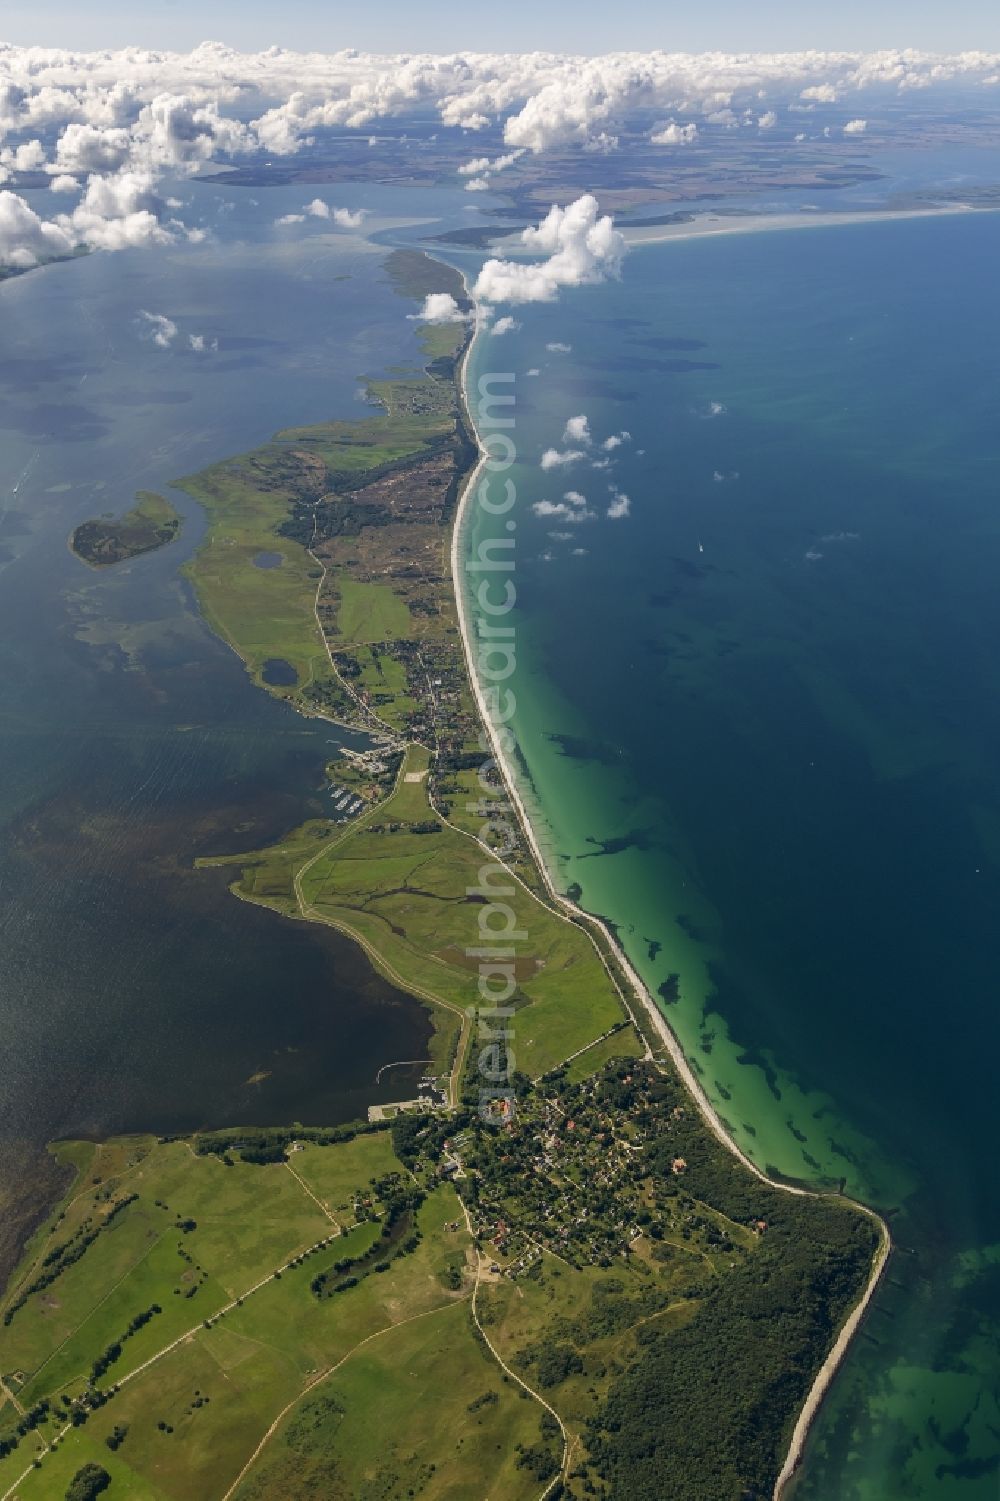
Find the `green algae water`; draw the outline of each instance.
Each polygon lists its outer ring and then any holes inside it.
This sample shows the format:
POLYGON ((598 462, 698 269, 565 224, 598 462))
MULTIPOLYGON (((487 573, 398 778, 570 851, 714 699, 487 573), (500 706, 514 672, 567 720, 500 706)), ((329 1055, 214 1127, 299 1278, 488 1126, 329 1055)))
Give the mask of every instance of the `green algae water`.
MULTIPOLYGON (((996 1401, 1000 1219, 993 1146, 997 1009, 996 915, 1000 909, 1000 519, 996 284, 1000 216, 982 215, 651 244, 629 254, 621 283, 564 293, 558 306, 529 309, 520 332, 478 339, 469 374, 517 373, 518 735, 521 785, 556 881, 611 924, 668 1017, 731 1132, 761 1166, 799 1182, 842 1186, 887 1212, 898 1248, 873 1308, 813 1432, 795 1495, 802 1501, 995 1498, 1000 1431, 996 1401), (563 434, 568 418, 584 414, 590 438, 563 434), (541 465, 547 448, 578 458, 541 465)), ((481 540, 483 516, 472 515, 466 548, 481 540)))

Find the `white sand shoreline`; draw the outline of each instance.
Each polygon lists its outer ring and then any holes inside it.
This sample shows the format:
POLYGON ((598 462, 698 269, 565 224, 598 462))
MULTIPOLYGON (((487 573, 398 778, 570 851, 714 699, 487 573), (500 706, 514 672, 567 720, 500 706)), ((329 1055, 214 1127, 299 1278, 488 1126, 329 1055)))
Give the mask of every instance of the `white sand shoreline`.
MULTIPOLYGON (((467 385, 469 362, 477 340, 485 336, 480 328, 474 335, 461 362, 459 385, 470 431, 478 445, 480 458, 462 488, 452 530, 450 560, 459 626, 466 664, 477 707, 510 798, 551 901, 572 921, 600 932, 612 950, 638 1004, 663 1044, 710 1130, 758 1179, 780 1190, 804 1196, 825 1197, 819 1193, 771 1179, 744 1152, 727 1131, 685 1055, 682 1045, 607 924, 587 913, 557 890, 527 813, 513 771, 488 711, 475 662, 460 555, 462 534, 469 507, 489 455, 475 422, 467 385)), ((797 1419, 786 1456, 774 1490, 775 1501, 779 1501, 801 1462, 810 1427, 875 1293, 893 1246, 887 1222, 868 1206, 849 1200, 878 1225, 881 1240, 862 1296, 842 1326, 834 1344, 816 1376, 797 1419)), ((474 302, 468 277, 462 272, 469 298, 474 302)))
POLYGON ((630 249, 651 244, 746 234, 834 227, 910 220, 1000 213, 1000 207, 959 204, 910 209, 834 210, 800 210, 794 213, 759 213, 746 215, 714 213, 697 215, 689 221, 673 225, 651 226, 645 233, 640 225, 630 226, 626 221, 618 225, 630 249))

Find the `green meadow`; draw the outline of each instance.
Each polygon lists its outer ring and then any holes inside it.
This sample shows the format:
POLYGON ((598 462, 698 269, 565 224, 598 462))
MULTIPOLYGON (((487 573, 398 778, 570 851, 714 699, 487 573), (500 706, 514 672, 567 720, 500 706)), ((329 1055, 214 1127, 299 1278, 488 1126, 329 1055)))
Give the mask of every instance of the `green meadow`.
MULTIPOLYGON (((515 941, 514 1050, 517 1069, 536 1078, 624 1019, 622 1002, 588 936, 501 868, 470 836, 442 821, 428 799, 429 754, 420 746, 411 746, 392 795, 340 834, 323 839, 321 826, 310 825, 272 849, 209 863, 241 866, 234 890, 243 897, 337 927, 360 941, 384 973, 448 1014, 441 1022, 463 1018, 466 1008, 478 1004, 478 960, 468 950, 505 941, 489 935, 498 922, 524 936, 515 941), (489 913, 482 891, 495 888, 503 909, 489 913), (483 870, 490 885, 482 888, 483 870)), ((438 1041, 455 1047, 456 1028, 446 1026, 438 1041)), ((623 1033, 619 1052, 629 1050, 623 1033)))

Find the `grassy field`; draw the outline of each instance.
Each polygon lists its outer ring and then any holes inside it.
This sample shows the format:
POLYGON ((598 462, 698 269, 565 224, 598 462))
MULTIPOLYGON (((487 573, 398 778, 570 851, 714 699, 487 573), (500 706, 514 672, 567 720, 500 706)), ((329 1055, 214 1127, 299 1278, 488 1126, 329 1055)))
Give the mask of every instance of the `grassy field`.
POLYGON ((708 1134, 675 1082, 630 1059, 578 1084, 559 1072, 522 1100, 519 1129, 488 1127, 471 1110, 454 1118, 416 1117, 326 1142, 279 1132, 287 1155, 265 1163, 247 1159, 268 1136, 232 1130, 186 1141, 139 1137, 60 1149, 81 1171, 64 1203, 33 1241, 0 1307, 0 1370, 6 1395, 0 1414, 0 1493, 31 1501, 58 1499, 84 1463, 101 1465, 111 1477, 111 1495, 133 1501, 468 1501, 537 1501, 561 1467, 567 1437, 566 1496, 631 1496, 631 1455, 647 1430, 671 1461, 671 1501, 738 1501, 746 1476, 768 1475, 775 1443, 793 1415, 785 1357, 789 1350, 798 1390, 829 1336, 824 1301, 837 1313, 864 1267, 866 1229, 849 1206, 792 1197, 758 1183, 708 1134), (580 1262, 583 1240, 559 1232, 600 1221, 621 1246, 613 1255, 580 1262), (514 1228, 553 1244, 517 1267, 497 1244, 514 1228), (722 1456, 702 1484, 707 1432, 722 1456), (761 1403, 776 1404, 773 1430, 751 1420, 761 1403), (756 1469, 745 1469, 760 1434, 770 1445, 756 1469), (447 1153, 462 1155, 462 1171, 453 1185, 447 1153), (687 1167, 682 1180, 671 1167, 680 1149, 687 1167), (650 1112, 650 1086, 668 1107, 650 1112), (664 1375, 644 1376, 649 1358, 664 1375), (547 1200, 556 1218, 538 1218, 547 1200))
MULTIPOLYGON (((241 867, 235 890, 248 899, 264 901, 286 912, 329 923, 358 938, 387 974, 455 1017, 478 1002, 478 961, 466 951, 493 941, 479 924, 485 903, 478 891, 484 866, 491 866, 490 881, 505 888, 498 899, 510 909, 514 929, 525 936, 515 945, 516 1067, 537 1077, 624 1019, 623 1005, 587 936, 494 865, 472 838, 442 822, 428 798, 430 755, 422 746, 410 746, 394 794, 342 833, 323 840, 320 829, 312 825, 273 848, 222 862, 241 867)), ((454 1027, 440 1040, 455 1045, 454 1027)), ((630 1051, 624 1033, 618 1051, 630 1051)))
POLYGON ((319 569, 302 544, 281 535, 279 529, 288 516, 291 490, 259 488, 245 466, 236 463, 218 465, 180 483, 206 510, 211 521, 205 541, 186 569, 208 624, 241 655, 254 681, 279 696, 296 698, 305 687, 334 679, 314 608, 319 569), (296 673, 295 683, 269 686, 263 679, 264 663, 273 660, 285 661, 296 673), (281 565, 262 569, 253 560, 262 553, 279 553, 281 565))
POLYGON ((536 1501, 541 1487, 530 1471, 517 1467, 518 1449, 541 1442, 539 1406, 522 1400, 475 1337, 465 1301, 393 1329, 352 1356, 286 1420, 266 1455, 236 1493, 238 1501, 261 1501, 278 1496, 293 1501, 322 1497, 324 1501, 355 1501, 359 1497, 418 1496, 427 1501, 461 1501, 479 1494, 484 1483, 493 1501, 536 1501))
POLYGON ((611 1036, 603 1039, 569 1062, 566 1069, 566 1078, 574 1083, 592 1076, 611 1060, 641 1057, 646 1049, 631 1025, 617 1031, 611 1036))
MULTIPOLYGON (((46 1400, 54 1413, 0 1462, 0 1495, 39 1457, 16 1493, 25 1501, 59 1496, 76 1470, 89 1460, 103 1465, 113 1477, 114 1495, 217 1501, 234 1482, 269 1428, 287 1407, 290 1418, 319 1373, 338 1370, 337 1398, 355 1413, 338 1442, 361 1464, 358 1440, 361 1394, 386 1371, 384 1401, 402 1421, 418 1366, 440 1395, 441 1409, 431 1423, 411 1415, 400 1464, 419 1449, 436 1480, 426 1495, 475 1494, 476 1447, 451 1440, 455 1453, 444 1466, 435 1451, 481 1388, 501 1385, 499 1371, 473 1339, 468 1321, 469 1237, 453 1188, 433 1185, 416 1214, 417 1247, 334 1298, 318 1299, 309 1284, 334 1259, 361 1255, 379 1238, 382 1203, 373 1185, 410 1182, 385 1131, 322 1147, 307 1144, 285 1162, 265 1166, 196 1153, 189 1142, 136 1138, 95 1149, 88 1175, 23 1262, 3 1305, 5 1312, 33 1285, 51 1250, 107 1216, 108 1206, 129 1199, 77 1260, 21 1303, 0 1336, 0 1373, 21 1410, 46 1400), (47 1453, 87 1389, 92 1362, 118 1338, 121 1354, 91 1387, 106 1399, 47 1453), (376 1348, 373 1338, 426 1318, 429 1333, 376 1348), (155 1304, 163 1310, 129 1338, 120 1339, 134 1314, 155 1304), (375 1218, 351 1226, 358 1197, 375 1218), (350 1364, 359 1347, 371 1352, 355 1377, 350 1364), (448 1317, 439 1336, 428 1327, 438 1313, 448 1317), (118 1429, 128 1431, 114 1450, 105 1442, 118 1429)), ((464 1419, 469 1435, 488 1433, 494 1446, 532 1427, 523 1405, 505 1394, 500 1406, 464 1419)), ((0 1420, 0 1437, 15 1426, 19 1414, 8 1400, 0 1420)), ((511 1483, 496 1493, 519 1499, 526 1488, 511 1483)), ((320 1462, 329 1436, 318 1434, 320 1462)))

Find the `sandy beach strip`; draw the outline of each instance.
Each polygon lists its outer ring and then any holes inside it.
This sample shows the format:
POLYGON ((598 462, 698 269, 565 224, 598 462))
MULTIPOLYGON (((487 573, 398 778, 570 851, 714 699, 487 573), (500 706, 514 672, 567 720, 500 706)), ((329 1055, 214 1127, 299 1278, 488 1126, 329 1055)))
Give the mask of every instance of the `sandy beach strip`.
POLYGON ((722 213, 700 214, 684 223, 643 227, 622 222, 617 225, 630 247, 671 241, 779 231, 824 228, 911 220, 999 213, 1000 208, 961 203, 910 209, 834 210, 801 210, 791 213, 726 214, 722 213))
MULTIPOLYGON (((685 1055, 680 1042, 611 930, 599 919, 587 913, 558 890, 527 813, 511 764, 489 713, 476 665, 462 565, 462 538, 469 507, 490 456, 476 424, 468 390, 468 368, 476 343, 484 334, 481 324, 464 353, 459 374, 459 387, 470 432, 474 435, 480 457, 462 488, 452 529, 450 561, 459 626, 467 670, 479 713, 490 742, 493 756, 551 902, 572 921, 598 931, 614 955, 638 1003, 666 1050, 711 1132, 760 1181, 784 1192, 811 1197, 825 1197, 820 1193, 770 1178, 743 1151, 727 1131, 685 1055)), ((809 1430, 871 1302, 888 1261, 892 1246, 888 1224, 874 1209, 849 1199, 879 1227, 880 1243, 865 1290, 840 1329, 836 1341, 815 1378, 798 1417, 774 1493, 775 1501, 779 1501, 802 1459, 809 1430)), ((467 294, 475 307, 470 280, 463 273, 467 294)))

